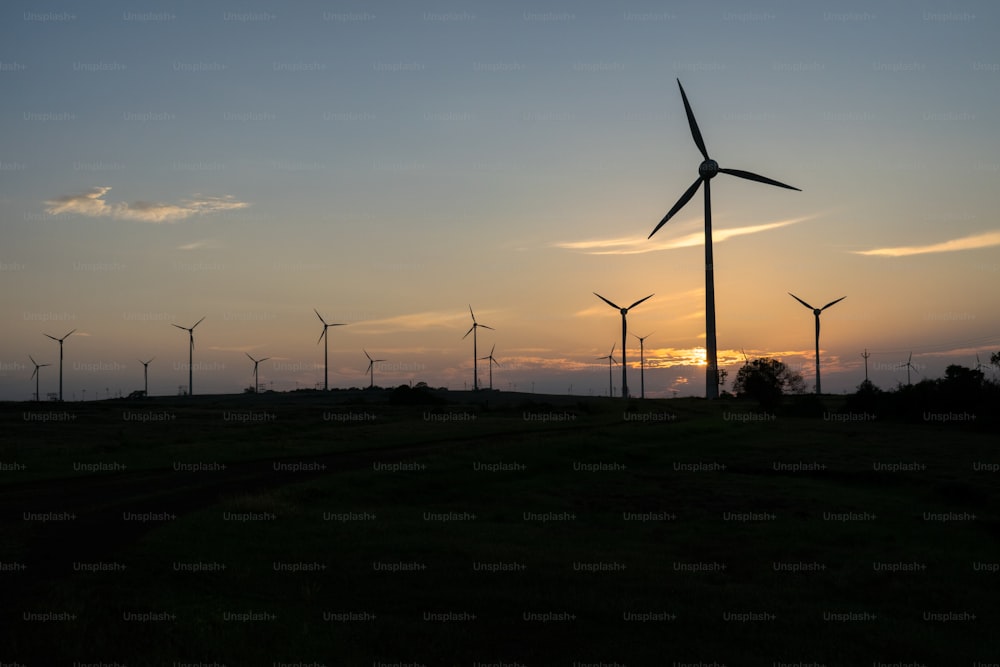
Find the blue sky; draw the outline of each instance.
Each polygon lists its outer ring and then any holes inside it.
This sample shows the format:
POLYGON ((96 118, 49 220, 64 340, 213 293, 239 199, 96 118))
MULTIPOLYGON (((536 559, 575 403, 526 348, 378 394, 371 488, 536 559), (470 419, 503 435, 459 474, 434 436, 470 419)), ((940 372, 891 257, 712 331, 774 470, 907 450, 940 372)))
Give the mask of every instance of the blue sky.
MULTIPOLYGON (((628 303, 656 292, 629 317, 633 332, 647 334, 647 393, 664 396, 704 393, 698 350, 704 344, 702 208, 699 196, 649 241, 645 237, 696 176, 700 158, 690 136, 675 79, 681 78, 711 154, 722 166, 753 171, 802 188, 797 193, 721 176, 712 184, 720 364, 738 369, 742 354, 779 356, 812 381, 812 316, 787 295, 788 290, 813 303, 849 297, 823 315, 824 390, 844 391, 863 379, 862 350, 873 349, 879 385, 894 386, 909 350, 928 376, 999 349, 1000 224, 995 215, 1000 174, 1000 10, 989 3, 686 3, 667 9, 652 3, 145 3, 103 3, 98 7, 7 3, 0 26, 0 398, 25 400, 34 390, 29 359, 56 363, 58 347, 42 335, 78 330, 66 343, 66 393, 131 391, 141 385, 143 359, 151 357, 151 392, 174 393, 186 380, 186 339, 171 323, 189 325, 206 315, 196 334, 196 390, 230 392, 249 384, 252 365, 243 353, 273 358, 260 367, 261 380, 283 390, 322 381, 320 325, 311 309, 350 325, 331 332, 331 385, 366 385, 364 348, 387 361, 375 382, 423 381, 459 390, 472 381, 468 305, 495 330, 479 339, 482 356, 496 343, 495 383, 504 388, 607 393, 605 368, 597 360, 618 337, 619 317, 590 292, 628 303)), ((55 391, 56 371, 45 368, 41 392, 55 391)))

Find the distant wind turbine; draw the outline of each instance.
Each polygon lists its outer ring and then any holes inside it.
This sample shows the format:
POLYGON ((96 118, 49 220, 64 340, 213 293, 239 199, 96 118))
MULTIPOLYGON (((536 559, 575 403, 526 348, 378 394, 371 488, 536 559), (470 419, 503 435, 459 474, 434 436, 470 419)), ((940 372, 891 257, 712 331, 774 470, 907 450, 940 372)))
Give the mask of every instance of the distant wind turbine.
POLYGON ((720 168, 715 160, 710 159, 702 136, 683 88, 677 79, 693 139, 704 159, 699 168, 699 177, 679 199, 650 234, 649 239, 692 198, 702 183, 704 183, 705 270, 706 274, 705 302, 706 306, 706 397, 710 399, 719 398, 715 305, 714 272, 711 223, 711 207, 710 182, 719 172, 745 179, 793 190, 800 189, 750 172, 740 170, 720 168))
POLYGON ((37 402, 40 400, 39 395, 39 383, 40 377, 39 368, 49 366, 52 364, 38 364, 29 354, 29 357, 34 365, 34 370, 32 375, 30 379, 36 379, 36 384, 35 401, 37 402))
POLYGON ((377 363, 387 361, 383 359, 374 359, 363 349, 365 355, 369 360, 368 372, 370 373, 370 389, 374 388, 373 374, 374 364, 377 363))
POLYGON ((871 355, 867 352, 867 347, 864 352, 861 356, 865 359, 865 381, 866 385, 869 381, 868 366, 868 360, 871 355))
POLYGON ((492 375, 492 369, 494 364, 500 368, 500 365, 493 356, 493 352, 495 351, 495 343, 491 349, 490 354, 479 359, 482 360, 489 360, 489 387, 491 392, 493 390, 492 375))
POLYGON ((206 318, 204 317, 189 328, 174 324, 172 325, 178 328, 189 332, 189 337, 190 341, 189 346, 189 396, 193 396, 193 353, 194 347, 193 330, 206 318))
POLYGON ((144 367, 144 395, 148 398, 148 365, 156 358, 154 357, 147 361, 138 360, 144 367))
POLYGON ((911 377, 910 373, 911 369, 919 374, 920 374, 915 367, 911 364, 912 358, 912 352, 910 352, 907 362, 904 364, 907 369, 907 377, 908 383, 907 381, 908 386, 911 385, 911 377))
POLYGON ((259 388, 258 375, 258 365, 262 362, 270 359, 271 358, 254 359, 249 353, 245 353, 248 358, 253 362, 254 366, 253 372, 254 382, 253 389, 254 387, 254 393, 257 393, 259 388))
POLYGON ((56 338, 47 334, 42 334, 53 340, 58 342, 60 350, 59 367, 59 402, 63 401, 63 341, 70 336, 76 329, 72 330, 61 338, 56 338))
POLYGON ((322 340, 324 340, 324 363, 325 367, 324 376, 324 391, 328 391, 328 342, 327 331, 329 327, 338 326, 342 326, 345 324, 339 323, 327 323, 318 312, 315 308, 314 311, 323 325, 323 330, 317 342, 317 344, 322 340))
POLYGON ((594 292, 596 296, 612 307, 620 311, 622 323, 622 340, 623 346, 621 363, 622 367, 623 382, 622 389, 622 397, 626 399, 629 397, 627 383, 626 347, 627 329, 626 316, 629 310, 653 296, 652 294, 635 302, 625 309, 621 307, 602 296, 594 292))
POLYGON ((644 392, 644 340, 653 334, 651 333, 641 337, 637 335, 633 334, 640 342, 640 355, 641 387, 641 394, 640 398, 645 399, 644 392))
POLYGON ((607 359, 609 362, 609 397, 613 396, 612 371, 612 364, 619 363, 613 358, 613 353, 616 343, 614 343, 609 354, 609 355, 597 358, 598 360, 602 360, 607 359))
POLYGON ((822 311, 843 300, 846 296, 840 298, 827 304, 821 308, 815 308, 795 295, 789 292, 790 295, 806 307, 812 310, 815 320, 815 350, 816 372, 816 395, 821 394, 819 341, 820 329, 820 315, 822 311))
POLYGON ((474 352, 473 356, 474 364, 474 390, 478 392, 477 351, 477 339, 476 330, 481 327, 486 329, 495 330, 491 327, 478 323, 475 318, 474 313, 470 304, 469 308, 473 324, 463 337, 464 340, 471 332, 473 334, 474 342, 474 352))

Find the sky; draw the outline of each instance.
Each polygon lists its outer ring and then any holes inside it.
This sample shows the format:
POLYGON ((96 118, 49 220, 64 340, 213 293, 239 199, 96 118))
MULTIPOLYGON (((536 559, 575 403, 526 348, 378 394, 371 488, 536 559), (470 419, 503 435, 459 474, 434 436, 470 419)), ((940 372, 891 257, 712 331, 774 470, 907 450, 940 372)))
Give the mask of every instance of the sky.
MULTIPOLYGON (((721 175, 711 182, 719 362, 733 376, 747 357, 777 356, 814 385, 813 317, 789 292, 816 306, 848 297, 822 314, 821 354, 824 392, 852 391, 864 378, 866 349, 871 380, 886 389, 906 380, 904 363, 912 352, 914 378, 939 377, 952 362, 972 367, 1000 348, 1000 41, 1000 6, 990 2, 640 2, 175 2, 34 3, 14 1, 0 11, 0 400, 29 400, 35 390, 30 356, 40 364, 41 395, 58 390, 59 344, 44 336, 64 337, 64 398, 93 400, 141 389, 148 358, 150 394, 175 394, 187 387, 188 334, 171 324, 195 328, 194 393, 234 393, 252 384, 252 357, 261 358, 260 383, 276 390, 314 387, 323 381, 322 317, 345 326, 329 329, 331 387, 368 386, 368 353, 376 359, 375 383, 386 387, 417 381, 461 391, 474 381, 470 305, 479 321, 478 357, 495 347, 494 388, 543 393, 608 394, 608 350, 620 361, 621 317, 593 292, 623 306, 655 294, 628 314, 629 331, 643 336, 647 397, 704 395, 704 237, 701 193, 650 239, 646 237, 696 177, 699 162, 676 80, 683 84, 710 154, 724 167, 751 171, 801 188, 801 193, 721 175)), ((639 393, 639 342, 628 337, 629 390, 639 393)))

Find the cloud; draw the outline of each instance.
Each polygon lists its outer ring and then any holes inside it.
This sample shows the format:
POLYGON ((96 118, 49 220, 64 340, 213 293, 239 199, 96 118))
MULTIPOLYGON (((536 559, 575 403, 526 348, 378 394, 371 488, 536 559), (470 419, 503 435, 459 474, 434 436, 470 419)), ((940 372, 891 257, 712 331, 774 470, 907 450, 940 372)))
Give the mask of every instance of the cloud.
POLYGON ((108 203, 104 198, 112 188, 108 186, 97 186, 82 193, 59 196, 46 201, 46 213, 51 215, 74 214, 98 218, 106 218, 156 223, 177 221, 198 215, 205 215, 230 210, 246 208, 250 204, 237 200, 229 195, 220 197, 197 195, 178 204, 167 204, 140 200, 130 204, 124 202, 108 203))
POLYGON ((880 248, 862 251, 854 251, 854 254, 897 257, 933 253, 949 252, 990 247, 1000 245, 1000 231, 992 231, 974 235, 923 246, 908 246, 880 248))
POLYGON ((220 247, 217 241, 207 239, 177 246, 177 250, 195 250, 220 247))
MULTIPOLYGON (((580 251, 587 254, 602 255, 629 255, 704 245, 704 231, 697 231, 673 239, 661 237, 659 241, 649 240, 645 237, 637 236, 570 242, 554 243, 554 247, 580 251)), ((771 223, 726 229, 713 229, 713 245, 734 237, 768 231, 794 224, 816 217, 815 214, 771 223)))

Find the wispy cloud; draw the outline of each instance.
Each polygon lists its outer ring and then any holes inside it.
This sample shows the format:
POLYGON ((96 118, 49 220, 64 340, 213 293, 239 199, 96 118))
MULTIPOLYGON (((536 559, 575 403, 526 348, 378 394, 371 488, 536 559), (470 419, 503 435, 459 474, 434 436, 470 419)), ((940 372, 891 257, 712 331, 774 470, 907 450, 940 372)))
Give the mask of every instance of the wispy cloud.
MULTIPOLYGON (((655 240, 640 236, 619 237, 607 239, 597 239, 581 241, 554 243, 554 247, 579 251, 587 254, 602 255, 628 255, 683 248, 704 245, 704 232, 699 230, 676 238, 669 238, 662 236, 655 240)), ((816 217, 815 214, 771 223, 726 229, 713 229, 713 245, 734 237, 768 231, 798 223, 816 217)))
POLYGON ((907 246, 880 248, 862 251, 854 251, 855 254, 865 255, 898 257, 922 254, 949 252, 990 247, 1000 245, 1000 231, 993 231, 983 233, 923 246, 907 246))
POLYGON ((81 193, 58 196, 46 201, 46 213, 52 215, 75 214, 98 218, 106 218, 156 223, 176 221, 199 215, 205 215, 230 210, 246 208, 250 204, 237 200, 229 195, 219 197, 211 196, 197 195, 178 204, 168 204, 156 202, 138 201, 129 204, 124 202, 110 203, 104 199, 112 187, 108 186, 98 186, 81 193))
POLYGON ((195 250, 219 247, 219 243, 211 239, 207 239, 177 246, 177 250, 195 250))

